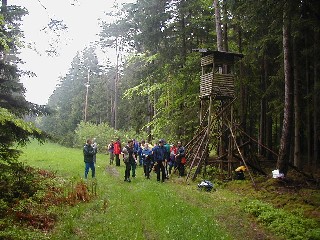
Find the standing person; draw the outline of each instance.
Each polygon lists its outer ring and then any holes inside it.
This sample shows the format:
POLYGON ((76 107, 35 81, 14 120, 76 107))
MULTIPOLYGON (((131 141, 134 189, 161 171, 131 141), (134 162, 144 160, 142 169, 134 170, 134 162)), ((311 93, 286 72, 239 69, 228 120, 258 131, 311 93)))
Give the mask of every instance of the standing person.
POLYGON ((159 140, 158 145, 153 148, 153 152, 154 161, 156 165, 157 181, 160 181, 160 169, 162 173, 162 182, 164 182, 166 177, 165 172, 165 166, 166 150, 164 146, 164 142, 163 140, 159 140))
POLYGON ((138 155, 139 165, 139 166, 143 166, 142 151, 145 146, 145 140, 142 140, 139 145, 138 155))
POLYGON ((95 166, 94 162, 93 157, 96 153, 94 148, 92 146, 92 140, 90 139, 89 138, 84 146, 83 150, 85 166, 85 179, 87 179, 88 173, 90 167, 92 174, 92 178, 95 178, 95 166))
POLYGON ((135 159, 138 159, 139 146, 139 142, 135 139, 133 139, 133 143, 134 151, 135 159))
POLYGON ((165 163, 165 168, 166 178, 169 179, 168 164, 169 159, 170 161, 170 144, 168 143, 164 140, 163 139, 164 143, 164 146, 166 150, 165 163))
POLYGON ((93 161, 95 165, 96 163, 96 157, 97 149, 98 145, 96 141, 96 138, 93 138, 92 148, 93 147, 95 151, 95 154, 93 156, 93 161))
POLYGON ((177 166, 179 173, 179 177, 180 177, 184 176, 184 172, 185 168, 184 164, 186 164, 181 161, 185 156, 185 149, 182 145, 180 141, 177 144, 177 149, 176 160, 177 166))
POLYGON ((127 146, 124 147, 122 151, 124 155, 123 161, 124 161, 126 168, 125 167, 125 172, 124 181, 126 181, 131 182, 130 177, 130 173, 132 162, 135 162, 134 155, 133 141, 131 140, 129 140, 127 146))
POLYGON ((137 159, 139 144, 135 139, 132 140, 133 144, 134 160, 135 161, 130 161, 131 168, 132 174, 132 178, 135 178, 136 177, 136 173, 137 159))
POLYGON ((175 144, 173 144, 170 149, 169 167, 169 175, 171 175, 172 169, 173 168, 175 169, 176 168, 176 164, 175 157, 177 153, 177 148, 175 144))
POLYGON ((148 142, 147 144, 146 142, 142 150, 141 155, 142 160, 144 168, 144 173, 146 178, 149 179, 150 179, 151 165, 151 160, 152 162, 151 155, 152 157, 152 152, 149 148, 148 142))
POLYGON ((110 157, 110 165, 113 165, 114 157, 114 146, 113 139, 108 145, 108 150, 110 157))
POLYGON ((121 153, 121 145, 119 137, 114 143, 113 146, 114 144, 114 153, 116 162, 116 166, 120 166, 120 160, 119 156, 121 153))

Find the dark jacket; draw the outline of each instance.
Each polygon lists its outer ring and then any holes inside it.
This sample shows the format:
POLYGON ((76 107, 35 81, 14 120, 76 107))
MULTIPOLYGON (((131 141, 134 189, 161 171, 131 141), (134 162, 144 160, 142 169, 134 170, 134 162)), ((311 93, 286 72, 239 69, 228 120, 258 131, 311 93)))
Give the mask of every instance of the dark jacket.
POLYGON ((87 163, 93 162, 93 157, 96 153, 96 151, 91 145, 85 144, 83 150, 84 158, 84 162, 89 162, 87 163))
POLYGON ((158 161, 163 161, 165 160, 167 155, 166 152, 166 148, 163 146, 158 145, 153 148, 153 153, 154 161, 160 162, 158 161))
POLYGON ((149 148, 143 148, 141 155, 141 159, 142 158, 144 165, 145 163, 149 163, 151 162, 151 158, 152 152, 149 148))
POLYGON ((179 146, 181 147, 177 148, 177 157, 176 158, 177 162, 181 162, 182 157, 185 157, 185 148, 183 146, 179 146))
POLYGON ((123 159, 125 163, 129 163, 127 162, 133 163, 135 160, 133 155, 134 153, 134 149, 133 147, 129 147, 128 145, 124 147, 122 151, 124 154, 124 159, 123 159))

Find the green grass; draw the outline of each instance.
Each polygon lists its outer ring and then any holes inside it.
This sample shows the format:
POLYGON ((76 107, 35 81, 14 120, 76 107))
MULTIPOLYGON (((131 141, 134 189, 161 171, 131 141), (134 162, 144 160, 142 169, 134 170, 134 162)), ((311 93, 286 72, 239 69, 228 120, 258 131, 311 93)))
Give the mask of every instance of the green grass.
MULTIPOLYGON (((258 236, 263 236, 267 239, 276 239, 271 235, 266 233, 252 221, 239 205, 240 197, 224 189, 219 189, 214 192, 202 192, 197 190, 197 183, 186 184, 184 180, 174 176, 168 181, 164 183, 157 183, 154 173, 151 180, 144 179, 142 167, 137 167, 137 177, 131 183, 123 182, 124 166, 117 167, 108 165, 108 155, 98 154, 96 175, 97 189, 97 196, 87 202, 78 204, 72 207, 64 207, 59 210, 59 220, 52 231, 42 235, 43 239, 172 239, 254 239, 258 236), (251 230, 254 224, 256 230, 251 230)), ((83 177, 84 169, 82 150, 66 148, 52 143, 41 145, 33 142, 25 148, 20 160, 31 166, 52 171, 61 176, 67 181, 79 180, 83 177)), ((92 179, 87 183, 90 187, 92 179)))

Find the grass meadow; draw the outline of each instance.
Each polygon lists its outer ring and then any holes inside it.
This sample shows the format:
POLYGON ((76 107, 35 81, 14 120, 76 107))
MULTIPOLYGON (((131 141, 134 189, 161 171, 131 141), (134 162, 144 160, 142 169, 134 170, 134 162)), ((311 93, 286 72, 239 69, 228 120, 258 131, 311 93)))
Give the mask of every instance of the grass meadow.
MULTIPOLYGON (((160 239, 197 239, 201 240, 228 239, 259 239, 275 239, 274 237, 270 237, 251 220, 239 207, 240 197, 224 189, 220 189, 210 192, 202 192, 197 189, 197 182, 186 183, 184 179, 174 175, 164 183, 157 182, 154 172, 150 180, 144 179, 142 167, 137 167, 137 177, 130 183, 123 181, 124 165, 121 161, 121 166, 109 165, 108 155, 98 153, 96 172, 96 195, 87 202, 83 202, 72 206, 65 206, 55 211, 59 211, 59 217, 53 230, 39 234, 44 239, 160 239)), ((52 143, 47 143, 40 145, 36 142, 32 142, 24 148, 20 160, 26 164, 34 167, 49 170, 67 181, 82 181, 84 173, 84 166, 82 150, 68 148, 52 143)), ((89 179, 87 184, 90 191, 93 181, 89 179)))

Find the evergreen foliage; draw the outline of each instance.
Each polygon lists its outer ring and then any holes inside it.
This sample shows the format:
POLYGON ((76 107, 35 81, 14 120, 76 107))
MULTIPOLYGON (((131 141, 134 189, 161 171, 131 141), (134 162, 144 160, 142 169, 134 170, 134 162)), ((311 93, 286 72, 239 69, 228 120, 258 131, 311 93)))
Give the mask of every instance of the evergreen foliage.
MULTIPOLYGON (((115 112, 118 112, 117 129, 134 129, 137 134, 144 131, 150 140, 162 137, 170 141, 182 140, 186 142, 191 139, 198 125, 199 98, 200 54, 192 50, 204 48, 216 50, 214 19, 214 11, 211 0, 148 1, 139 0, 134 3, 126 4, 116 9, 112 14, 119 16, 118 20, 112 23, 104 23, 100 33, 101 47, 113 47, 117 50, 118 66, 107 65, 102 72, 94 56, 94 49, 85 50, 74 59, 69 73, 62 79, 60 85, 50 99, 49 104, 57 112, 46 120, 46 129, 52 128, 52 132, 57 137, 71 142, 77 125, 84 117, 85 87, 87 70, 95 67, 100 76, 90 75, 87 121, 96 124, 105 123, 115 127, 115 112), (119 56, 126 51, 126 60, 119 56), (88 64, 82 63, 86 57, 88 64)), ((262 4, 256 1, 220 1, 223 11, 221 12, 224 35, 224 44, 227 51, 242 53, 245 57, 236 65, 236 91, 235 118, 246 133, 256 139, 263 145, 275 152, 279 150, 284 113, 285 87, 283 32, 283 17, 286 1, 267 0, 262 4)), ((291 1, 289 10, 291 29, 290 36, 292 40, 288 47, 295 59, 294 63, 295 79, 299 79, 295 86, 296 95, 301 97, 295 108, 299 108, 301 123, 294 122, 290 123, 291 130, 297 126, 297 134, 284 141, 291 142, 300 137, 300 162, 310 166, 318 166, 320 119, 316 102, 319 98, 319 72, 319 31, 318 2, 313 0, 291 1)), ((277 158, 264 148, 258 146, 257 153, 268 159, 277 158)), ((291 158, 287 152, 286 161, 291 158)))

